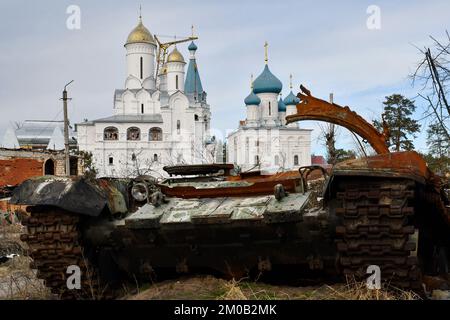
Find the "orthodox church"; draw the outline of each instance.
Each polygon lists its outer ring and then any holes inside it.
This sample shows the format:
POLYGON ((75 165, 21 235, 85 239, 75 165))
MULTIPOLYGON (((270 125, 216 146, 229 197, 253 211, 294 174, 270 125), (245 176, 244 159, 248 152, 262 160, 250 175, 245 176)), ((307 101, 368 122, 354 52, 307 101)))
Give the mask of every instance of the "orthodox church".
POLYGON ((166 59, 160 60, 157 42, 152 34, 144 25, 140 16, 138 24, 131 32, 125 42, 127 75, 124 88, 115 90, 114 97, 113 114, 105 118, 80 123, 76 126, 79 150, 93 153, 94 164, 100 176, 113 176, 120 177, 147 174, 163 175, 162 167, 166 165, 207 163, 214 162, 215 140, 209 136, 211 117, 210 107, 207 101, 207 95, 203 88, 196 59, 197 45, 192 41, 188 47, 189 57, 188 62, 176 46, 171 50, 166 59))
POLYGON ((266 51, 265 66, 261 74, 252 82, 250 94, 244 100, 246 108, 246 119, 240 122, 238 129, 227 136, 227 161, 233 163, 238 166, 244 171, 255 169, 293 170, 303 166, 311 164, 311 130, 300 128, 297 122, 286 124, 286 116, 296 113, 296 106, 300 100, 292 93, 292 74, 290 78, 290 92, 285 99, 280 98, 283 86, 281 81, 271 72, 268 65, 267 42, 265 46, 266 51))

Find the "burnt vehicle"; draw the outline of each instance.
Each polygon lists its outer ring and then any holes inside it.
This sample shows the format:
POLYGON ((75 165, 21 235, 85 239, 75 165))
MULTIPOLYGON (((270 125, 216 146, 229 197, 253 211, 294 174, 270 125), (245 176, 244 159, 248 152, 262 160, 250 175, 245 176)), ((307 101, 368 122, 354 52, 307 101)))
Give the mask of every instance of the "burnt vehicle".
POLYGON ((338 163, 330 173, 318 166, 303 167, 296 171, 265 175, 258 171, 233 174, 233 165, 223 164, 180 166, 164 168, 172 176, 160 182, 146 175, 135 179, 105 179, 89 180, 82 178, 41 177, 25 181, 15 192, 10 202, 28 206, 29 217, 23 221, 29 231, 21 237, 29 246, 38 274, 54 292, 70 298, 79 293, 67 289, 67 267, 74 264, 82 268, 84 296, 101 291, 126 278, 147 279, 167 270, 178 273, 213 271, 229 277, 239 278, 248 274, 275 272, 285 266, 295 270, 312 270, 339 276, 354 276, 359 279, 366 277, 367 266, 374 265, 380 266, 382 280, 401 288, 420 290, 422 274, 448 273, 450 238, 450 204, 446 185, 428 169, 425 160, 415 152, 391 153, 386 145, 388 129, 381 133, 350 109, 315 98, 303 87, 296 114, 287 116, 287 121, 315 120, 331 122, 346 127, 370 143, 377 155, 338 163), (319 203, 316 191, 309 189, 308 178, 316 170, 325 177, 319 203))

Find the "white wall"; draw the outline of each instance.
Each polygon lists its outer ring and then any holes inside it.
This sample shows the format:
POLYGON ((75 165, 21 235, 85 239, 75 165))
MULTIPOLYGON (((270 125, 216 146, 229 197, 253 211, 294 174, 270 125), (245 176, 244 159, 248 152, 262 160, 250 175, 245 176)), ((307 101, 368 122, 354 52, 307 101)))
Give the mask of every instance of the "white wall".
POLYGON ((144 43, 133 43, 125 45, 126 49, 127 75, 127 80, 125 84, 125 88, 132 89, 139 89, 145 84, 144 88, 149 89, 155 89, 155 81, 144 81, 149 78, 153 80, 155 72, 155 54, 156 46, 152 44, 144 43), (140 68, 140 64, 141 56, 143 61, 143 77, 141 78, 140 68))
POLYGON ((243 170, 247 170, 255 166, 255 156, 258 156, 262 169, 277 166, 275 162, 275 156, 278 155, 279 162, 277 167, 283 167, 287 170, 293 170, 303 166, 311 164, 311 130, 303 129, 290 130, 274 128, 270 130, 262 129, 254 129, 250 128, 246 129, 240 128, 239 130, 228 137, 227 148, 228 161, 239 165, 243 170), (294 163, 294 158, 297 154, 299 162, 296 166, 294 163))

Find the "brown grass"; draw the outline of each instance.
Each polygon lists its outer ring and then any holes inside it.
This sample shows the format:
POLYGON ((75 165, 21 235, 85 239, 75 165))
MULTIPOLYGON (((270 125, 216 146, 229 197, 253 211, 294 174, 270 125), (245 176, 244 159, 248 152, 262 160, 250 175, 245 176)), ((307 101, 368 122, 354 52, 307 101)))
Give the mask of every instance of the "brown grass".
POLYGON ((12 259, 0 266, 0 299, 13 299, 18 300, 41 299, 54 299, 54 297, 45 286, 42 280, 37 278, 35 270, 30 269, 31 258, 25 256, 27 248, 26 244, 20 241, 20 234, 24 231, 24 227, 19 224, 12 224, 10 225, 0 226, 0 249, 8 253, 15 253, 20 255, 12 259))
POLYGON ((146 288, 140 288, 139 293, 134 295, 128 295, 125 299, 140 300, 167 299, 171 300, 188 299, 229 300, 416 300, 421 298, 413 292, 405 291, 392 287, 386 286, 379 290, 371 290, 367 288, 365 282, 358 282, 353 279, 348 279, 347 283, 307 287, 275 286, 258 282, 252 282, 245 279, 228 281, 215 278, 211 276, 197 276, 173 281, 167 281, 153 284, 146 288))
POLYGON ((42 280, 37 279, 35 271, 30 269, 29 265, 32 260, 28 257, 20 256, 12 259, 0 267, 0 299, 13 300, 32 300, 53 299, 55 298, 44 284, 42 280))

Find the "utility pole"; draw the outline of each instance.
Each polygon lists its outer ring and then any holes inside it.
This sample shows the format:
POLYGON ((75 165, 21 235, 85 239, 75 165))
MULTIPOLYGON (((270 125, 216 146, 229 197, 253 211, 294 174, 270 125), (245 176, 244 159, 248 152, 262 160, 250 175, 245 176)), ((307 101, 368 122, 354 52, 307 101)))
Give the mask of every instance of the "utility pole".
POLYGON ((63 99, 62 97, 63 102, 64 120, 64 133, 65 155, 65 172, 66 176, 70 176, 70 165, 69 144, 69 125, 68 114, 67 101, 72 99, 67 98, 67 86, 69 86, 75 80, 72 80, 64 86, 63 95, 63 99))

